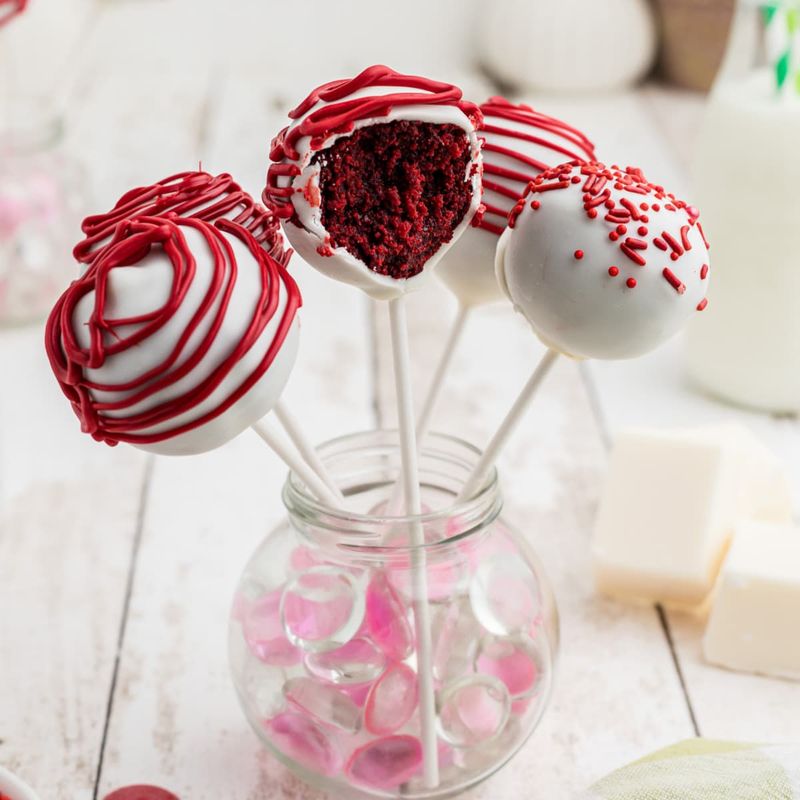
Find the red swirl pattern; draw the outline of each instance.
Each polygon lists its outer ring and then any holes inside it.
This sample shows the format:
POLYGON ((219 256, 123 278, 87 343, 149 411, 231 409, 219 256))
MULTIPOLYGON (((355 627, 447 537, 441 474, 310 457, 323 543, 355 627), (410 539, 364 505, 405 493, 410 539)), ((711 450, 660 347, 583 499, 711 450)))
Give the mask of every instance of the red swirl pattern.
POLYGON ((158 216, 173 212, 183 217, 194 217, 211 223, 226 218, 246 228, 270 255, 283 265, 287 266, 292 250, 286 250, 278 221, 274 215, 259 204, 226 173, 215 176, 200 170, 176 174, 152 185, 133 189, 122 196, 110 212, 87 217, 81 226, 86 237, 74 247, 73 255, 80 263, 89 264, 112 235, 116 226, 122 221, 142 216, 158 216))
POLYGON ((0 0, 0 29, 17 16, 23 13, 27 7, 29 0, 0 0))
POLYGON ((161 217, 143 217, 122 222, 116 227, 112 242, 99 253, 84 275, 74 281, 57 302, 47 321, 45 344, 51 367, 82 425, 82 430, 105 443, 153 444, 200 427, 223 414, 258 382, 269 368, 287 336, 301 302, 300 291, 284 267, 269 255, 242 225, 220 218, 213 225, 198 218, 178 218, 174 213, 161 217), (143 344, 173 318, 183 301, 196 275, 196 262, 181 229, 196 230, 206 242, 213 259, 211 283, 204 298, 166 358, 154 368, 114 386, 90 382, 85 371, 102 367, 107 360, 143 344), (255 312, 239 341, 208 376, 184 394, 155 404, 146 411, 123 416, 119 414, 172 386, 196 367, 209 351, 225 321, 228 306, 240 269, 259 269, 262 285, 255 312), (115 319, 106 317, 109 277, 115 268, 136 266, 155 248, 160 248, 169 260, 173 275, 169 298, 162 307, 134 317, 115 319), (185 415, 211 395, 252 347, 277 312, 281 288, 287 295, 286 305, 276 333, 259 364, 235 390, 209 412, 196 419, 156 433, 147 430, 185 415), (86 349, 80 345, 76 332, 75 312, 80 299, 94 292, 94 310, 87 324, 90 343, 86 349), (254 258, 251 263, 237 265, 229 236, 240 238, 254 258), (190 354, 177 366, 198 326, 210 320, 211 325, 190 354), (118 392, 125 396, 113 402, 98 402, 94 392, 118 392), (135 332, 122 335, 117 329, 133 327, 135 332))
POLYGON ((483 213, 476 216, 473 224, 499 236, 505 229, 509 213, 525 191, 529 182, 542 172, 565 161, 595 161, 594 145, 582 132, 564 122, 537 111, 525 104, 514 104, 502 97, 494 96, 480 106, 484 119, 480 132, 482 136, 490 135, 491 139, 483 142, 483 213), (521 152, 514 140, 538 146, 553 154, 545 162, 521 152), (498 163, 510 158, 516 165, 512 168, 498 163), (508 138, 509 143, 499 143, 508 138))
POLYGON ((325 84, 312 91, 307 98, 289 113, 289 117, 300 122, 286 127, 273 139, 270 151, 271 164, 267 176, 267 184, 262 196, 263 201, 278 217, 289 219, 295 215, 291 200, 293 188, 278 186, 281 178, 297 176, 301 170, 297 163, 300 157, 295 145, 302 137, 311 137, 311 150, 320 150, 332 135, 351 132, 357 121, 387 116, 394 108, 411 105, 455 106, 464 112, 478 128, 482 113, 477 105, 463 100, 461 90, 453 85, 418 76, 404 75, 382 65, 375 65, 364 70, 354 78, 338 80, 325 84), (396 87, 403 91, 352 98, 351 94, 372 87, 396 87), (318 102, 327 103, 316 110, 312 110, 318 102))

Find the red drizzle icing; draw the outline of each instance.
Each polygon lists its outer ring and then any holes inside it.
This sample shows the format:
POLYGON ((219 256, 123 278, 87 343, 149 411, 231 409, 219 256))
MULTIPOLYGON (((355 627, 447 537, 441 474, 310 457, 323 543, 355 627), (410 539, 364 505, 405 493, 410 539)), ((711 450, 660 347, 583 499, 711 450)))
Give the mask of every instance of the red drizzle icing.
POLYGON ((226 218, 246 228, 270 255, 285 266, 291 255, 291 250, 285 250, 278 221, 273 214, 257 203, 226 173, 214 176, 202 171, 178 173, 152 185, 133 189, 121 197, 110 212, 87 217, 81 225, 86 237, 74 247, 73 255, 81 263, 90 264, 100 248, 109 240, 118 224, 125 220, 146 216, 161 216, 171 211, 182 217, 193 217, 213 223, 220 219, 226 218))
POLYGON ((270 152, 271 161, 262 200, 279 218, 290 219, 296 217, 291 200, 294 190, 291 186, 283 187, 278 185, 280 178, 297 176, 301 170, 297 163, 300 156, 295 146, 302 137, 311 137, 310 147, 314 151, 324 149, 326 141, 333 135, 351 132, 358 120, 385 117, 395 108, 412 105, 454 106, 462 110, 477 126, 481 119, 481 112, 476 105, 463 100, 461 90, 456 86, 422 77, 401 74, 383 65, 376 65, 367 68, 354 78, 332 81, 313 90, 288 116, 299 122, 280 131, 272 142, 270 152), (396 87, 402 91, 352 98, 353 93, 373 87, 396 87), (313 109, 319 103, 326 103, 322 107, 313 109))
MULTIPOLYGON (((28 4, 28 0, 0 0, 0 29, 14 18, 24 12, 28 4)), ((0 800, 5 800, 1 795, 0 800)))
POLYGON ((284 341, 301 302, 298 287, 283 266, 269 255, 242 225, 223 218, 212 224, 196 218, 179 218, 172 214, 162 217, 142 217, 117 224, 111 243, 99 252, 83 276, 74 281, 57 302, 47 321, 45 344, 52 369, 80 421, 83 431, 113 446, 121 441, 140 445, 159 442, 200 427, 223 414, 255 385, 268 369, 284 341), (166 359, 155 368, 117 385, 92 383, 84 370, 101 368, 108 359, 141 346, 171 320, 181 305, 196 275, 196 262, 181 229, 191 228, 202 235, 213 258, 212 279, 204 298, 166 359), (124 411, 148 398, 156 397, 194 369, 209 351, 224 322, 239 269, 258 269, 261 277, 261 290, 254 315, 238 343, 205 379, 180 396, 160 402, 144 412, 112 417, 107 413, 124 411), (162 307, 135 317, 119 319, 105 317, 109 276, 116 267, 135 267, 155 248, 160 248, 171 262, 173 279, 169 298, 162 307), (191 410, 211 395, 252 347, 277 311, 281 286, 287 294, 287 304, 276 334, 258 366, 224 401, 199 418, 156 433, 140 431, 169 421, 191 410), (77 303, 89 293, 94 293, 94 310, 87 325, 91 342, 87 350, 79 346, 74 320, 77 303), (253 262, 238 266, 228 236, 240 238, 253 256, 253 262), (187 357, 186 348, 194 330, 211 318, 209 329, 187 357), (99 402, 93 392, 131 393, 128 397, 112 402, 99 402), (116 333, 122 326, 134 326, 134 332, 116 333))
POLYGON ((582 132, 564 122, 536 111, 529 105, 512 103, 500 96, 494 96, 480 106, 484 119, 480 131, 492 135, 493 141, 485 141, 482 149, 484 170, 483 178, 485 213, 476 225, 499 236, 505 230, 509 214, 517 200, 524 194, 527 184, 543 171, 565 160, 591 161, 595 159, 594 145, 582 132), (519 151, 518 142, 527 142, 542 146, 551 153, 546 162, 532 158, 519 151), (513 169, 507 166, 506 159, 512 159, 515 163, 513 169), (499 144, 496 137, 507 139, 509 143, 499 144))
MULTIPOLYGON (((522 201, 517 203, 509 213, 508 226, 513 227, 529 195, 540 196, 552 191, 559 191, 575 185, 575 173, 585 177, 582 188, 583 211, 590 220, 598 220, 597 208, 602 206, 608 209, 602 220, 612 227, 608 234, 609 240, 616 243, 621 253, 637 267, 644 268, 648 265, 647 256, 651 244, 661 252, 669 252, 671 261, 678 262, 692 247, 688 234, 695 225, 707 246, 698 218, 699 214, 696 208, 666 192, 662 186, 648 182, 640 168, 628 167, 624 169, 614 165, 608 169, 603 163, 574 160, 542 172, 530 182, 522 201), (643 225, 636 231, 642 238, 628 237, 626 224, 635 221, 645 223, 650 221, 645 211, 660 212, 662 207, 668 213, 682 215, 677 221, 677 236, 665 230, 647 241, 649 229, 643 225), (662 203, 633 202, 628 196, 613 198, 609 185, 616 191, 649 196, 662 203)), ((679 294, 685 294, 686 286, 671 268, 661 269, 662 278, 679 294)), ((608 267, 608 274, 612 277, 619 275, 619 268, 616 264, 608 267)), ((637 285, 637 278, 629 277, 624 284, 633 290, 637 285)), ((700 269, 700 279, 707 279, 709 265, 705 264, 700 269)), ((704 299, 697 307, 702 311, 708 303, 704 299)), ((531 204, 545 202, 534 199, 531 204)))

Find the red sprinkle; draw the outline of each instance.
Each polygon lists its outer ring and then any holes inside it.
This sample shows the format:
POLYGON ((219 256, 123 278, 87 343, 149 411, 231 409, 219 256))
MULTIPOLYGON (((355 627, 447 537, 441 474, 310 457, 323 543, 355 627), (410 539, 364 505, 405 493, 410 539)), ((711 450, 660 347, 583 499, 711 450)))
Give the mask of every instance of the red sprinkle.
POLYGON ((625 225, 621 224, 617 226, 616 230, 619 235, 623 235, 627 233, 627 228, 625 225))
POLYGON ((534 200, 531 204, 531 208, 534 210, 538 210, 540 207, 540 201, 536 200, 534 200))
POLYGON ((632 278, 628 278, 626 282, 626 286, 631 289, 636 287, 637 283, 636 279, 631 277, 632 278))
POLYGON ((615 266, 611 266, 608 270, 608 274, 613 277, 615 277, 620 274, 619 273, 619 268, 615 266))
POLYGON ((686 287, 670 269, 665 267, 662 272, 663 276, 672 287, 680 294, 684 294, 686 290, 686 287))
POLYGON ((592 208, 587 211, 587 216, 592 219, 593 219, 597 217, 597 210, 592 208))
POLYGON ((701 268, 700 275, 701 279, 706 279, 708 274, 709 268, 708 264, 703 264, 701 268))
POLYGON ((707 307, 708 303, 708 302, 707 298, 702 299, 695 309, 698 311, 702 311, 707 307))
POLYGON ((579 249, 574 252, 574 259, 579 260, 583 259, 584 255, 584 251, 583 251, 579 249))
POLYGON ((692 246, 689 240, 688 235, 691 226, 685 225, 687 226, 682 226, 680 232, 682 244, 685 250, 688 251, 692 249, 692 246))
POLYGON ((616 233, 616 231, 611 231, 608 236, 611 241, 617 241, 619 238, 619 234, 616 233))
POLYGON ((642 225, 637 229, 637 233, 641 236, 646 236, 648 233, 648 229, 646 226, 642 225))

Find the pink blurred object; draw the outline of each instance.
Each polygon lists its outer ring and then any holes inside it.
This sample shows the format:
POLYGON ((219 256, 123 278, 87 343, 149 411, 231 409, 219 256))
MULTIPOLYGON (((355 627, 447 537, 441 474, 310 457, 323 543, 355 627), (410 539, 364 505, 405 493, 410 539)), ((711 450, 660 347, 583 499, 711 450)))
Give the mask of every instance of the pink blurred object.
POLYGON ((283 589, 279 588, 264 595, 249 606, 244 613, 243 626, 244 637, 251 652, 262 662, 276 666, 291 666, 301 662, 301 653, 286 637, 280 617, 280 602, 283 589))
POLYGON ((334 743, 321 727, 303 714, 288 711, 277 715, 265 723, 265 727, 269 734, 274 745, 286 756, 296 761, 302 765, 323 775, 334 775, 341 766, 341 757, 334 743))
POLYGON ((413 634, 406 615, 406 609, 384 573, 380 572, 374 575, 367 588, 366 601, 366 625, 372 639, 386 654, 391 659, 400 661, 406 658, 413 648, 413 634))
POLYGON ((417 706, 418 700, 418 679, 413 669, 401 662, 390 666, 386 671, 373 685, 367 698, 364 713, 365 727, 372 733, 379 735, 389 734, 401 728, 408 722, 417 706))
POLYGON ((348 762, 345 769, 348 776, 355 783, 382 789, 392 789, 411 779, 422 767, 422 747, 419 739, 411 736, 401 735, 374 740, 354 752, 348 762))
POLYGON ((28 0, 0 0, 0 29, 15 17, 21 14, 26 8, 28 4, 28 0))

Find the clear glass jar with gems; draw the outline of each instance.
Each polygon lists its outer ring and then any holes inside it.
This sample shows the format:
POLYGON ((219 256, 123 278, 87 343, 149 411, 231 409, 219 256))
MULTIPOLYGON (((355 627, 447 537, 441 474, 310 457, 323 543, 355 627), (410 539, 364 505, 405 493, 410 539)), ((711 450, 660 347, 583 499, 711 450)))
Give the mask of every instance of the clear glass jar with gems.
POLYGON ((454 506, 454 499, 481 453, 460 439, 434 434, 427 436, 419 456, 424 514, 415 518, 390 514, 400 469, 397 433, 380 431, 352 435, 331 441, 319 449, 321 457, 346 496, 346 512, 316 502, 293 474, 282 491, 288 518, 267 536, 247 565, 235 595, 230 628, 230 656, 234 682, 247 719, 268 749, 302 778, 339 796, 432 798, 453 795, 489 777, 516 753, 540 721, 550 694, 559 631, 553 593, 536 556, 522 534, 501 520, 502 500, 495 470, 471 499, 454 506), (435 692, 439 783, 434 789, 423 782, 416 646, 411 573, 420 563, 425 567, 432 624, 432 667, 435 692), (426 545, 422 548, 411 547, 412 526, 422 524, 426 545))

